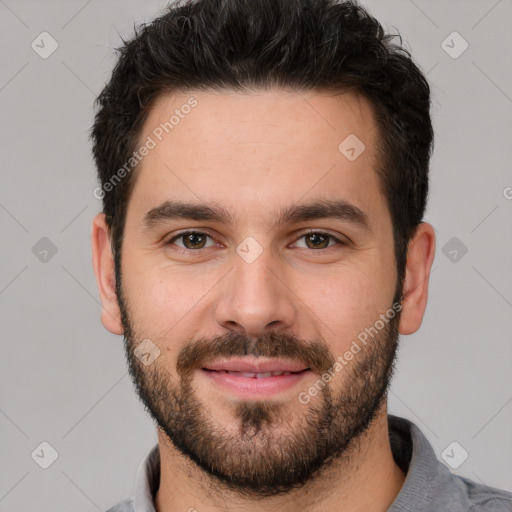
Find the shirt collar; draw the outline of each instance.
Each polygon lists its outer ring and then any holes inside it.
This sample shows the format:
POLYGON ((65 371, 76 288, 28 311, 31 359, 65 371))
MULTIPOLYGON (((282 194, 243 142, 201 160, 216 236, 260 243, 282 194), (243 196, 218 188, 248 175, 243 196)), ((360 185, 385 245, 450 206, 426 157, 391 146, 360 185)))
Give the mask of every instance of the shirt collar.
POLYGON ((156 512, 155 508, 154 501, 160 482, 160 457, 159 446, 158 443, 149 450, 144 458, 139 465, 136 473, 134 497, 134 512, 156 512))
POLYGON ((387 512, 396 512, 410 510, 411 505, 414 504, 414 510, 418 512, 431 510, 433 495, 433 488, 438 485, 441 480, 450 480, 452 476, 448 469, 438 460, 430 443, 418 427, 409 420, 388 414, 389 434, 391 448, 395 461, 406 474, 406 478, 399 493, 391 505, 387 512))

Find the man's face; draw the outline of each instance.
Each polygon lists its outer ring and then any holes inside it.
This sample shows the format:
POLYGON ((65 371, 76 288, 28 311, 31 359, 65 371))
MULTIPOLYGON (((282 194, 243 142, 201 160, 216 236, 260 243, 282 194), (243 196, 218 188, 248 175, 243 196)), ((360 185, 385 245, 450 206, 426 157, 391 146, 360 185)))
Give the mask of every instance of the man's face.
POLYGON ((397 287, 392 225, 389 212, 377 178, 376 128, 368 102, 353 95, 295 94, 277 91, 249 94, 195 92, 165 96, 156 103, 144 125, 140 146, 151 137, 155 143, 142 162, 128 207, 122 252, 120 301, 130 370, 142 399, 161 429, 180 451, 232 488, 267 495, 285 491, 304 482, 360 435, 383 404, 396 349, 398 314, 386 323, 378 320, 392 307, 397 287), (221 208, 230 218, 218 219, 203 215, 192 218, 168 215, 177 208, 159 208, 167 202, 221 208), (148 366, 136 357, 135 349, 144 339, 147 347, 157 347, 160 355, 148 366), (300 206, 345 202, 336 215, 326 216, 300 206), (375 332, 352 358, 344 356, 361 333, 373 326, 375 332), (177 108, 183 114, 168 134, 156 129, 171 118, 177 108), (192 95, 198 103, 193 109, 181 109, 192 95), (317 384, 331 368, 331 379, 317 384), (341 368, 332 369, 334 361, 344 361, 341 368))

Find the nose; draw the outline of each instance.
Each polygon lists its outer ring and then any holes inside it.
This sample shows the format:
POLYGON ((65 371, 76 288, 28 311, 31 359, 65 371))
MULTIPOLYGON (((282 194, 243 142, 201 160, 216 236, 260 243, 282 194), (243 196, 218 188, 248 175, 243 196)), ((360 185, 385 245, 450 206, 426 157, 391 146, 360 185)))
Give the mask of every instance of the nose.
POLYGON ((296 315, 296 306, 297 300, 290 286, 286 281, 286 276, 274 260, 269 250, 265 250, 256 260, 249 263, 236 254, 233 258, 233 270, 226 276, 219 294, 220 298, 216 310, 216 321, 224 328, 252 337, 260 337, 272 330, 284 330, 294 324, 296 315))

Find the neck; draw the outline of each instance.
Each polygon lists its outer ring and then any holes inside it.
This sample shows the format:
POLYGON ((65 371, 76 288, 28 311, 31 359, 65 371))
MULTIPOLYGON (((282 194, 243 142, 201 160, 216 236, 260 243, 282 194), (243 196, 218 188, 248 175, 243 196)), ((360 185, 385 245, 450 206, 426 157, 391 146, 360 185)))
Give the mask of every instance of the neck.
POLYGON ((389 508, 399 492, 406 476, 394 461, 388 437, 387 408, 385 402, 369 429, 360 437, 354 440, 345 453, 338 461, 307 484, 284 495, 261 498, 242 497, 233 491, 221 488, 220 484, 180 453, 176 449, 164 434, 158 430, 161 465, 160 486, 156 496, 155 503, 157 512, 174 512, 180 510, 208 512, 232 512, 243 510, 248 512, 263 511, 293 512, 299 509, 306 509, 310 512, 326 512, 343 510, 345 512, 384 512, 389 508))

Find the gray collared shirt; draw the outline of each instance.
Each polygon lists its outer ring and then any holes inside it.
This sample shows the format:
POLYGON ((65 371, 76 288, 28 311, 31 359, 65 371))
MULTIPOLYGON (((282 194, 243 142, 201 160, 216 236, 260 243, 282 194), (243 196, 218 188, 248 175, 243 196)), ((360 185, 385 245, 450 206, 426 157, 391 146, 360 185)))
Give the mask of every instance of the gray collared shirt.
MULTIPOLYGON (((390 444, 395 461, 406 474, 406 479, 399 493, 387 512, 465 512, 469 511, 512 512, 512 493, 477 483, 465 478, 452 474, 447 467, 436 458, 433 448, 418 427, 409 420, 388 414, 390 444)), ((134 496, 119 503, 106 512, 155 512, 154 497, 158 488, 160 479, 160 457, 157 443, 148 453, 139 465, 136 476, 134 496)))

